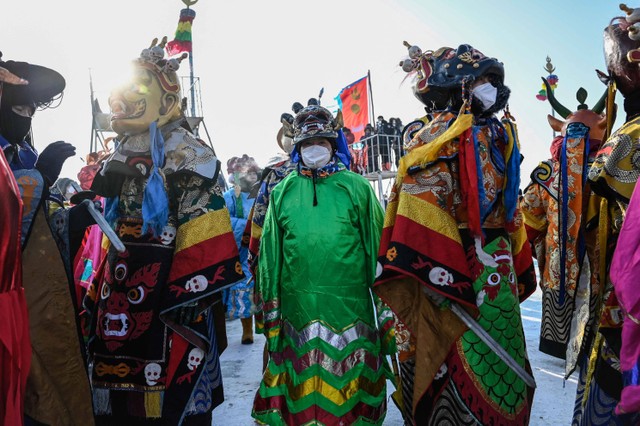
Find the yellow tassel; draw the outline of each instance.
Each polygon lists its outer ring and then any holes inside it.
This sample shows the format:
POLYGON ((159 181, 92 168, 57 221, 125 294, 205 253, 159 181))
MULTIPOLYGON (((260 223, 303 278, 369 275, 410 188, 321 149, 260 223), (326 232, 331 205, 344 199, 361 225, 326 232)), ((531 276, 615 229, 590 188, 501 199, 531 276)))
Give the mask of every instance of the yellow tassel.
POLYGON ((423 165, 435 161, 438 157, 439 152, 443 145, 461 134, 472 126, 473 122, 473 114, 460 114, 449 128, 442 134, 429 143, 413 150, 408 154, 401 158, 398 169, 396 182, 399 186, 403 179, 407 174, 409 168, 416 165, 423 165))
POLYGON ((599 251, 598 257, 599 263, 599 294, 601 298, 603 295, 607 278, 607 246, 609 226, 609 219, 608 215, 609 213, 608 202, 606 198, 602 198, 600 208, 598 229, 599 251))
MULTIPOLYGON (((517 144, 518 149, 520 148, 517 137, 517 131, 515 125, 515 123, 511 123, 509 119, 504 119, 502 123, 506 131, 507 137, 507 144, 505 148, 505 165, 509 164, 510 159, 514 149, 514 144, 517 144)), ((507 188, 508 182, 508 177, 505 172, 505 178, 503 184, 503 200, 506 193, 505 189, 507 188)))
POLYGON ((585 388, 583 394, 582 407, 584 408, 588 400, 589 395, 590 387, 594 378, 594 374, 596 365, 601 348, 602 344, 602 335, 598 332, 596 332, 596 336, 590 356, 589 361, 587 367, 587 371, 585 379, 585 388))
POLYGON ((611 79, 608 85, 607 92, 607 96, 605 104, 606 114, 606 120, 607 124, 606 126, 605 133, 603 136, 603 143, 607 141, 612 132, 612 130, 616 115, 615 100, 617 89, 615 81, 611 79))
POLYGON ((144 401, 146 417, 149 418, 160 418, 162 415, 162 400, 163 392, 144 392, 144 401))

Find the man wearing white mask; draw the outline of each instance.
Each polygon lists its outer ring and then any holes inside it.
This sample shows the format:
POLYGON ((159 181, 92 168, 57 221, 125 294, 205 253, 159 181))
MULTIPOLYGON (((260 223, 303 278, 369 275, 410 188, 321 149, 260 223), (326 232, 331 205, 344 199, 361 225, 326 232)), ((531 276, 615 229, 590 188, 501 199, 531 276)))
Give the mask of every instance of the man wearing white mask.
POLYGON ((294 160, 300 159, 297 168, 273 189, 263 228, 257 274, 257 286, 263 298, 264 331, 270 356, 260 387, 256 395, 252 415, 260 422, 272 425, 322 424, 382 424, 386 413, 386 380, 392 377, 385 355, 395 352, 394 329, 390 311, 373 298, 370 289, 376 274, 376 258, 382 227, 383 211, 369 183, 361 176, 348 170, 348 148, 341 129, 341 114, 335 119, 327 109, 312 104, 300 111, 293 121, 294 160))
POLYGON ((518 206, 520 156, 517 132, 506 107, 510 91, 504 83, 504 64, 467 44, 424 51, 405 42, 410 57, 401 63, 404 70, 415 77, 414 94, 427 108, 427 116, 406 126, 403 136, 405 155, 400 161, 396 183, 389 198, 378 259, 381 266, 373 290, 398 316, 397 333, 405 422, 409 425, 445 424, 466 425, 527 425, 529 421, 534 382, 530 376, 519 304, 535 290, 535 278, 531 255, 518 206), (495 117, 501 110, 505 110, 503 119, 495 117))

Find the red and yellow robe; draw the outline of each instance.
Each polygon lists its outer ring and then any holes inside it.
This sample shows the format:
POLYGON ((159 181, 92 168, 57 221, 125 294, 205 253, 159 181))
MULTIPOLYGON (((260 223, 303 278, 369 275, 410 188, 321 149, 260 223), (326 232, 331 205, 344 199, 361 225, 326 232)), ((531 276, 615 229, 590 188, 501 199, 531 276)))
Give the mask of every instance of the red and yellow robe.
POLYGON ((416 424, 439 424, 442 420, 458 424, 527 424, 533 392, 447 308, 449 302, 457 303, 474 315, 477 321, 523 367, 528 367, 518 303, 534 291, 535 287, 532 259, 521 217, 517 211, 513 222, 507 222, 502 195, 506 179, 505 165, 518 139, 512 122, 501 124, 494 120, 484 125, 474 125, 470 114, 458 116, 449 112, 441 112, 415 134, 412 152, 403 158, 387 210, 379 255, 379 271, 374 290, 391 308, 406 328, 415 346, 415 373, 410 384, 411 394, 405 398, 405 409, 416 424), (476 155, 482 199, 486 214, 481 219, 482 240, 469 230, 469 218, 473 215, 463 198, 460 155, 461 135, 468 145, 472 137, 476 148, 465 155, 476 155))

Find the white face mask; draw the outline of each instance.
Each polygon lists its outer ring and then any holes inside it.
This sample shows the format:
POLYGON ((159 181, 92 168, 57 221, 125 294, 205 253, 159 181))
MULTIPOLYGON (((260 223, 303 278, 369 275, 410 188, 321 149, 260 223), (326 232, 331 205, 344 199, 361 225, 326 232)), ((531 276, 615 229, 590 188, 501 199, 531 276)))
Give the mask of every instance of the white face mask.
POLYGON ((483 106, 485 111, 495 104, 497 95, 497 88, 492 85, 492 84, 488 82, 478 86, 473 89, 473 96, 481 102, 483 106))
POLYGON ((324 166, 330 161, 331 157, 331 151, 325 147, 318 145, 312 145, 302 149, 301 154, 304 165, 312 169, 316 169, 320 168, 324 166))

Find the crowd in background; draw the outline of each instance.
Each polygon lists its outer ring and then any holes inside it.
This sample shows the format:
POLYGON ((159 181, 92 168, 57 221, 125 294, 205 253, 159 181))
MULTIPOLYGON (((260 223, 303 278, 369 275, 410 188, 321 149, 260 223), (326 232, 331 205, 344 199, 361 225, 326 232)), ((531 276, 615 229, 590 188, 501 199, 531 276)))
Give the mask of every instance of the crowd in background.
POLYGON ((391 171, 397 168, 399 161, 403 154, 402 143, 401 137, 403 128, 403 124, 400 118, 391 117, 388 121, 382 116, 378 116, 374 127, 371 123, 367 123, 364 128, 364 132, 357 142, 354 135, 349 128, 344 128, 343 130, 349 146, 352 158, 351 170, 360 174, 365 175, 381 171, 391 171))

